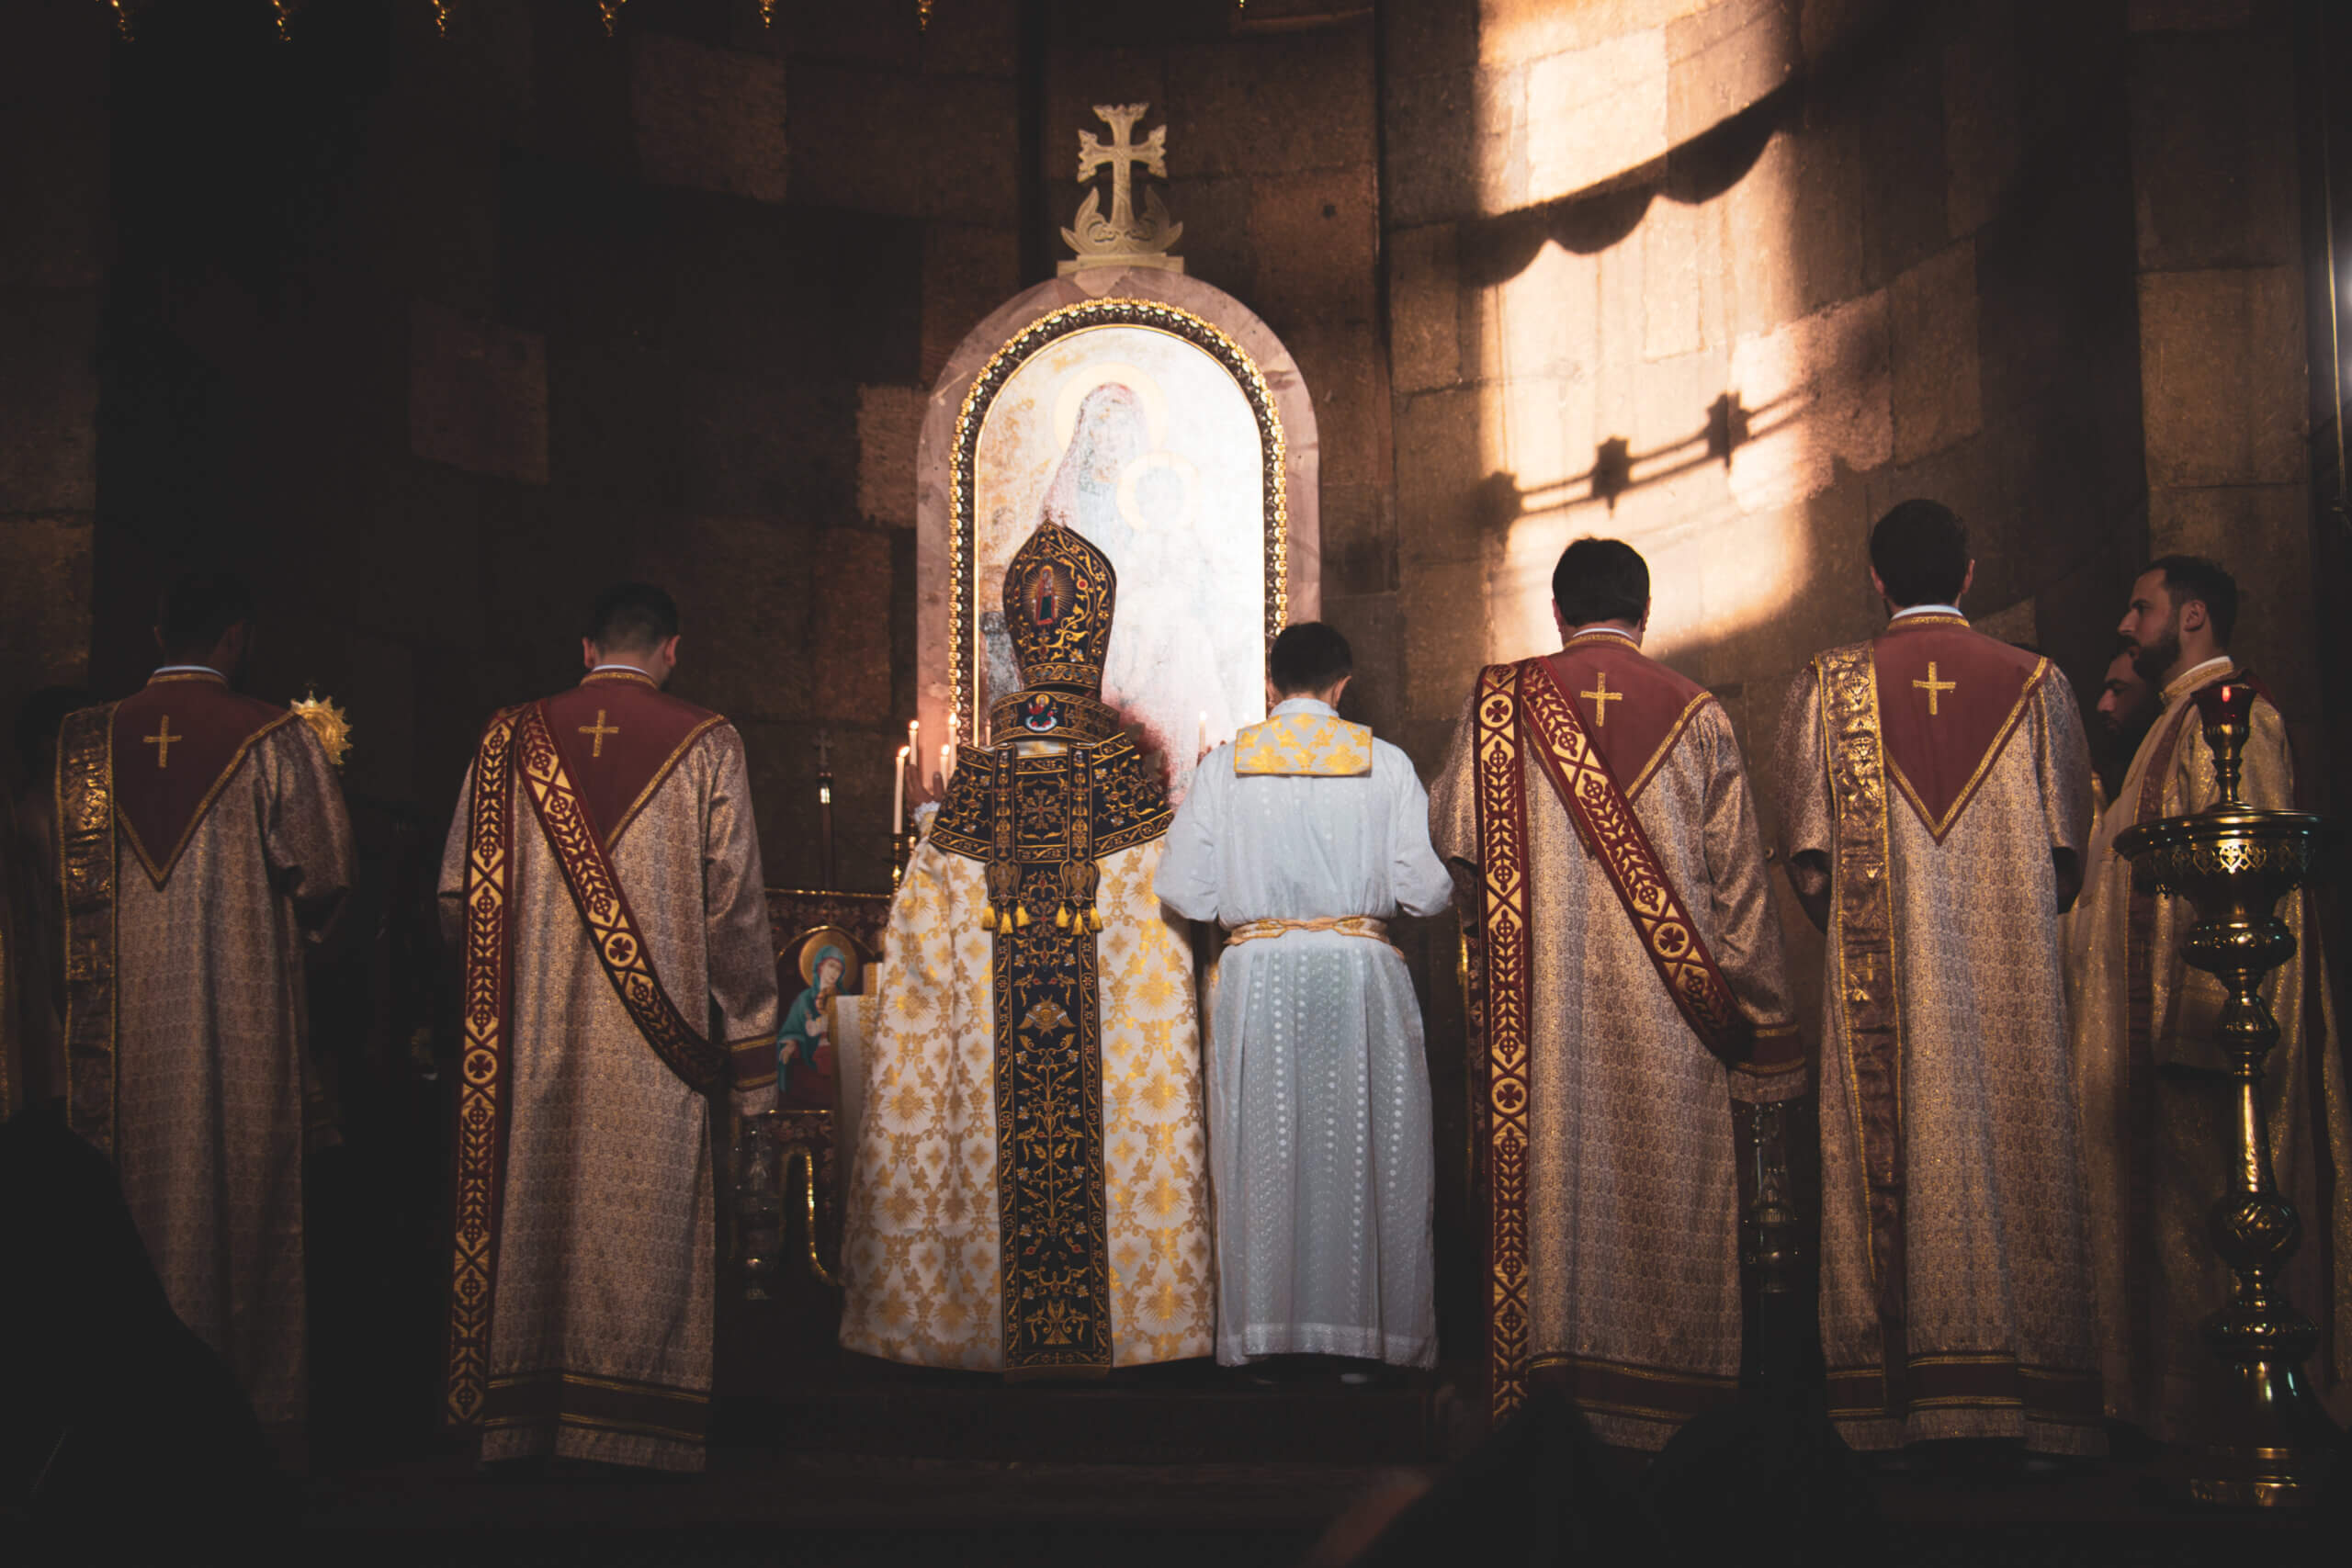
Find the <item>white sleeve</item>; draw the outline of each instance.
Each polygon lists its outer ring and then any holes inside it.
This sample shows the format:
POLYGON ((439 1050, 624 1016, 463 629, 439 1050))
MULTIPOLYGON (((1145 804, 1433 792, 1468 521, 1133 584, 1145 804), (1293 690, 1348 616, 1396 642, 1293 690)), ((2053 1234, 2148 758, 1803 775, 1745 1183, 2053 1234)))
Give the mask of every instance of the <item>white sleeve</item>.
POLYGON ((1426 792, 1404 752, 1384 744, 1375 749, 1376 767, 1392 802, 1389 842, 1391 890, 1401 911, 1412 916, 1431 916, 1450 906, 1454 889, 1451 874, 1433 849, 1430 829, 1430 810, 1426 792))
POLYGON ((1223 795, 1231 783, 1232 765, 1230 745, 1217 747, 1194 769, 1191 788, 1165 837, 1154 887, 1162 902, 1185 919, 1205 922, 1217 920, 1219 910, 1218 848, 1225 817, 1223 795))

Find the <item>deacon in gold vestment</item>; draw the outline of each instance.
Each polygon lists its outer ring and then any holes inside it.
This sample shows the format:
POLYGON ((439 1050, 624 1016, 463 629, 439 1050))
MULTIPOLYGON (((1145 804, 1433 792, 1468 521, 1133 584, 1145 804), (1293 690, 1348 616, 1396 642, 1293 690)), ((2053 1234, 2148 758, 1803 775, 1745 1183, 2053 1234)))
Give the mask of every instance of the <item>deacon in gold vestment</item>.
POLYGON ((2091 809, 2088 748, 2070 686, 2047 660, 1975 632, 1953 606, 1973 571, 1961 519, 1930 502, 1905 502, 1872 531, 1873 581, 1897 615, 1876 640, 1819 654, 1791 696, 1776 758, 1789 875, 1809 914, 1827 931, 1821 1076, 1822 1206, 1821 1325, 1831 1418, 1855 1448, 1884 1450, 1928 1438, 2016 1438, 2035 1451, 2089 1454, 2102 1449, 2087 1234, 2071 1096, 2059 919, 2075 895, 2091 809))
POLYGON ((339 781, 314 735, 288 710, 241 696, 229 684, 246 649, 253 604, 242 584, 222 576, 190 574, 166 592, 156 636, 170 661, 130 698, 71 715, 61 735, 57 779, 59 848, 66 916, 68 1116, 74 1130, 112 1158, 131 1213, 175 1314, 225 1359, 264 1424, 290 1428, 306 1414, 302 1152, 306 1030, 303 950, 337 910, 352 879, 354 846, 339 781))
POLYGON ((1566 644, 1558 654, 1486 670, 1430 790, 1431 837, 1440 854, 1458 867, 1473 942, 1485 1094, 1473 1111, 1487 1211, 1487 1385, 1497 1417, 1517 1408, 1531 1380, 1562 1387, 1611 1444, 1657 1450, 1690 1417, 1736 1398, 1743 1342, 1734 1102, 1792 1099, 1807 1087, 1755 810, 1730 718, 1708 692, 1639 651, 1650 595, 1646 564, 1621 541, 1587 539, 1570 545, 1554 575, 1555 611, 1566 644))
POLYGON ((582 651, 590 671, 576 688, 492 717, 459 799, 439 883, 446 936, 466 960, 447 1418, 481 1432, 486 1461, 553 1456, 669 1470, 701 1469, 713 1348, 715 1194, 709 1096, 730 1087, 736 1115, 774 1108, 776 1002, 774 954, 742 743, 723 717, 661 692, 676 657, 677 609, 664 592, 626 583, 601 600, 582 651))
MULTIPOLYGON (((2210 560, 2167 557, 2141 575, 2123 627, 2162 705, 2091 840, 2086 887, 2072 925, 2069 958, 2076 1064, 2098 1280, 2102 1359, 2109 1412, 2169 1441, 2194 1436, 2198 1382, 2213 1360, 2197 1328, 2225 1299, 2229 1276, 2210 1238, 2207 1210, 2230 1189, 2234 1097, 2212 1039, 2224 993, 2212 976, 2186 967, 2180 942, 2196 916, 2187 900, 2134 892, 2130 863, 2113 852, 2115 837, 2138 823, 2204 809, 2216 796, 2211 758, 2192 698, 2202 687, 2246 678, 2226 651, 2236 612, 2235 583, 2210 560)), ((2320 1325, 2322 1347, 2306 1370, 2338 1411, 2352 1359, 2352 1190, 2344 1178, 2352 1152, 2344 1060, 2304 893, 2282 898, 2277 911, 2297 938, 2296 953, 2262 987, 2281 1030, 2263 1079, 2275 1178, 2301 1217, 2301 1241, 2283 1281, 2290 1302, 2320 1325)), ((2242 798, 2251 807, 2291 809, 2296 793, 2292 758, 2278 708, 2258 694, 2243 758, 2242 798)))
POLYGON ((914 851, 891 911, 879 989, 868 1007, 864 1116, 852 1158, 844 1235, 845 1300, 840 1342, 852 1350, 911 1364, 1039 1376, 1081 1375, 1211 1353, 1215 1304, 1197 1018, 1189 942, 1153 890, 1170 814, 1160 777, 1098 698, 1116 589, 1109 560, 1079 535, 1048 518, 1018 550, 1005 576, 1004 610, 1027 688, 993 704, 989 748, 966 747, 929 838, 914 851))

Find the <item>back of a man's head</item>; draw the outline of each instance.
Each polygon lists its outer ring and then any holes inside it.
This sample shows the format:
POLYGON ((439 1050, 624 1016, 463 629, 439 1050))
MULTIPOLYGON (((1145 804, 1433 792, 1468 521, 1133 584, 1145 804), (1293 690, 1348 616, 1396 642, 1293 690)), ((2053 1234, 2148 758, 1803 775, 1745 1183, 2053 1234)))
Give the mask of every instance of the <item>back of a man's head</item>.
POLYGON ((1954 604, 1965 588, 1971 561, 1965 525, 1954 512, 1933 500, 1915 499, 1900 502, 1877 522, 1870 539, 1871 562, 1887 598, 1897 609, 1921 604, 1954 604))
POLYGON ((674 601, 664 590, 646 582, 621 582, 606 591, 595 601, 586 636, 588 640, 605 654, 650 652, 680 634, 679 610, 674 601))
POLYGON ((2226 647, 2233 636, 2239 608, 2239 591, 2232 574, 2212 558, 2185 554, 2167 555, 2152 560, 2143 572, 2161 572, 2166 597, 2175 615, 2188 602, 2202 603, 2216 641, 2226 647))
POLYGON ((1650 599, 1650 577, 1644 557, 1622 540, 1588 536, 1572 542, 1564 551, 1553 573, 1553 599, 1562 621, 1570 627, 1613 620, 1639 624, 1647 614, 1650 599))
POLYGON ((1351 649, 1345 637, 1335 627, 1320 621, 1292 625, 1278 635, 1269 653, 1268 675, 1277 693, 1285 697, 1323 693, 1352 673, 1351 649))
POLYGON ((236 576, 222 572, 200 570, 183 573, 164 591, 158 604, 156 633, 163 653, 173 661, 187 662, 199 660, 215 651, 232 626, 252 624, 256 610, 249 587, 236 576))

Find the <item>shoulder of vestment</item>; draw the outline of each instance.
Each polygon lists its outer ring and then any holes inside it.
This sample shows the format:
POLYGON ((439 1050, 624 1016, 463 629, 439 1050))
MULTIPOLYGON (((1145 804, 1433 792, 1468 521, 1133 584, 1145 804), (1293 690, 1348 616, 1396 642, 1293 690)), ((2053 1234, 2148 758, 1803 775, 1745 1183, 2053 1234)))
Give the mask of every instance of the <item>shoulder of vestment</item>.
POLYGON ((1173 815, 1158 765, 1141 752, 1132 737, 1123 733, 1098 743, 1070 744, 1059 751, 1022 757, 1012 741, 985 749, 965 746, 928 838, 943 851, 970 859, 993 860, 1001 832, 1010 836, 1014 858, 1021 860, 1066 858, 1075 843, 1070 818, 1076 804, 1073 787, 1083 778, 1092 788, 1087 847, 1095 859, 1163 836, 1173 815))

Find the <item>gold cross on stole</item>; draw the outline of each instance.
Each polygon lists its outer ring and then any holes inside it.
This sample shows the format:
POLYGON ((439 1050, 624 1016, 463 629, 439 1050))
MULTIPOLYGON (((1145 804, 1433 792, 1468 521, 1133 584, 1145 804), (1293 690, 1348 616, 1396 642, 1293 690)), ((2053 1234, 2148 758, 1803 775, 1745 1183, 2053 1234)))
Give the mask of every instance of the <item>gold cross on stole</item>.
POLYGON ((579 727, 578 733, 592 735, 593 739, 592 757, 600 758, 603 739, 608 735, 617 735, 620 731, 618 727, 607 727, 605 723, 606 710, 600 708, 597 713, 595 725, 588 727, 579 727))
POLYGON ((157 761, 159 769, 166 768, 169 745, 187 738, 184 735, 175 736, 170 733, 167 714, 159 724, 159 733, 142 739, 142 743, 158 745, 157 761))
POLYGON ((1928 680, 1915 680, 1912 683, 1916 689, 1923 689, 1928 693, 1931 717, 1939 715, 1938 700, 1940 693, 1956 691, 1956 682, 1939 681, 1937 663, 1931 660, 1928 665, 1928 680))
POLYGON ((1596 726, 1606 727, 1606 702, 1613 700, 1623 700, 1624 693, 1608 691, 1605 670, 1596 674, 1596 690, 1577 693, 1579 697, 1594 701, 1596 709, 1596 726))

